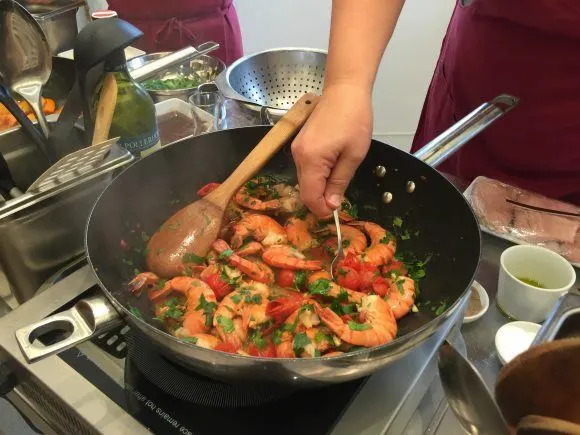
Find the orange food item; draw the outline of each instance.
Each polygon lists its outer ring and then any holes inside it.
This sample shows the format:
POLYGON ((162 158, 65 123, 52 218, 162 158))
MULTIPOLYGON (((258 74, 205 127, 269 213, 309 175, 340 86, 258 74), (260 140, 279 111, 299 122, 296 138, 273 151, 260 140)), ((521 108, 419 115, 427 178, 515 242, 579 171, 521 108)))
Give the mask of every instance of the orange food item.
MULTIPOLYGON (((0 131, 13 127, 18 124, 18 122, 6 107, 0 103, 0 131)), ((62 107, 57 109, 55 100, 47 98, 42 98, 42 110, 47 115, 62 112, 62 107)), ((36 117, 30 105, 25 101, 19 101, 18 105, 31 121, 36 121, 36 117)))

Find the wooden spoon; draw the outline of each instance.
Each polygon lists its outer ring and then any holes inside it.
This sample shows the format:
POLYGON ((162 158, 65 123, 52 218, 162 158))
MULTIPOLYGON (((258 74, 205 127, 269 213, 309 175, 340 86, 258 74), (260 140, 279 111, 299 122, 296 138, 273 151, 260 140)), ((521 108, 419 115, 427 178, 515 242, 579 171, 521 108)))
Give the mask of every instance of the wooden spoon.
POLYGON ((106 141, 108 138, 110 129, 115 109, 118 89, 114 74, 112 73, 107 73, 104 78, 96 113, 95 123, 92 141, 92 146, 106 141))
POLYGON ((516 427, 523 418, 529 415, 539 415, 559 419, 580 425, 580 377, 577 372, 580 365, 580 338, 570 338, 557 340, 539 345, 531 348, 513 360, 502 369, 497 380, 495 392, 496 400, 509 426, 516 427))
POLYGON ((570 422, 555 418, 535 415, 530 415, 523 418, 519 423, 516 430, 517 435, 580 435, 580 425, 570 422))
POLYGON ((216 189, 208 195, 178 211, 165 222, 150 239, 148 244, 147 267, 159 276, 167 278, 181 274, 183 270, 183 259, 185 254, 206 255, 213 241, 217 238, 226 207, 233 196, 241 186, 253 177, 302 127, 319 101, 319 97, 313 94, 306 94, 296 102, 292 108, 278 121, 227 179, 216 189))

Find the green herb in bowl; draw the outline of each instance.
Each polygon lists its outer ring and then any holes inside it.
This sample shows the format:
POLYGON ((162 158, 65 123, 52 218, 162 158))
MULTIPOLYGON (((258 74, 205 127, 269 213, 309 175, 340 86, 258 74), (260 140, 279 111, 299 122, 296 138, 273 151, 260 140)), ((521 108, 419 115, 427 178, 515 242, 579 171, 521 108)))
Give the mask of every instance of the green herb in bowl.
POLYGON ((198 79, 193 78, 182 75, 178 75, 178 76, 174 78, 162 79, 150 79, 143 82, 143 86, 148 90, 174 90, 191 88, 195 88, 203 82, 198 79))

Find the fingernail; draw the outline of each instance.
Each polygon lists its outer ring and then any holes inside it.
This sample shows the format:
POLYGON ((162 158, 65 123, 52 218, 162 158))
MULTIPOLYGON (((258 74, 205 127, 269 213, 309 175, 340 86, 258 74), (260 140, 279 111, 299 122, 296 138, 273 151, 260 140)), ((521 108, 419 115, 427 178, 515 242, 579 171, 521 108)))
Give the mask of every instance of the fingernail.
POLYGON ((342 202, 342 198, 340 195, 336 194, 331 194, 328 199, 328 205, 335 209, 339 208, 340 207, 342 202))

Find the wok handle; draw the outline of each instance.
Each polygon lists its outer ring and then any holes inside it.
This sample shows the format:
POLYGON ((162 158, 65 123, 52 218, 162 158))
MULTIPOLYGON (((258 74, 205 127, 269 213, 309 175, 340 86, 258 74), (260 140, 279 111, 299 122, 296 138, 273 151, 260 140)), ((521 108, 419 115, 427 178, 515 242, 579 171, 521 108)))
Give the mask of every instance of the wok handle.
POLYGON ((544 322, 533 341, 531 346, 535 346, 548 341, 553 341, 558 333, 563 324, 571 315, 576 314, 580 311, 580 290, 570 290, 569 292, 561 296, 544 322))
POLYGON ((75 304, 71 309, 50 316, 38 322, 19 329, 14 334, 23 354, 29 363, 37 361, 75 346, 98 334, 117 326, 121 323, 121 317, 104 295, 98 295, 93 297, 82 299, 75 304), (38 338, 45 334, 54 331, 65 332, 62 339, 45 347, 38 338))
POLYGON ((314 110, 321 97, 311 93, 302 96, 288 111, 268 132, 226 180, 221 186, 208 195, 208 199, 211 195, 212 202, 222 205, 224 209, 233 195, 239 188, 259 171, 270 159, 274 155, 300 130, 314 110))
POLYGON ((503 94, 493 99, 491 102, 486 102, 470 113, 431 141, 413 155, 433 167, 437 166, 449 157, 463 145, 517 105, 519 99, 511 95, 503 94))

